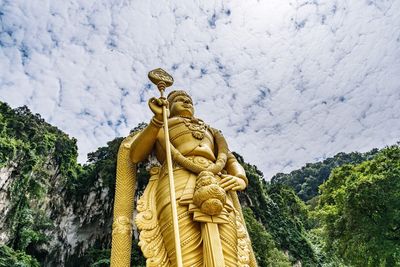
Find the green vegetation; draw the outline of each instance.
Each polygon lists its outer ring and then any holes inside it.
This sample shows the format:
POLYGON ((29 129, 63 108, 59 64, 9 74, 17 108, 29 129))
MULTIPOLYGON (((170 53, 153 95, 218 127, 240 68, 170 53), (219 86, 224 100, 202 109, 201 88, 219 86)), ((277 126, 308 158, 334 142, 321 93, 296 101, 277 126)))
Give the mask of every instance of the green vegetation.
POLYGON ((0 102, 0 167, 11 167, 12 171, 12 182, 9 193, 11 207, 6 215, 6 227, 11 230, 11 238, 8 245, 13 249, 35 254, 37 247, 48 242, 48 237, 44 234, 44 230, 51 228, 51 222, 45 212, 41 210, 39 203, 46 197, 49 180, 49 164, 55 163, 58 168, 56 172, 61 175, 72 175, 71 166, 75 169, 77 155, 76 140, 71 138, 56 128, 48 124, 37 114, 32 114, 26 106, 13 110, 7 105, 0 102))
POLYGON ((19 251, 15 251, 11 248, 7 246, 3 245, 0 245, 0 267, 38 267, 40 266, 37 260, 23 252, 19 251))
POLYGON ((77 170, 77 175, 67 176, 68 178, 66 185, 67 195, 70 200, 74 200, 79 206, 79 201, 81 201, 94 186, 97 181, 101 181, 103 187, 108 188, 111 195, 110 199, 113 199, 115 188, 115 179, 117 155, 119 146, 123 139, 124 138, 117 138, 107 143, 107 147, 101 147, 97 149, 97 151, 88 154, 88 164, 87 164, 80 168, 75 168, 77 170))
POLYGON ((53 156, 60 168, 60 172, 65 175, 71 175, 70 168, 76 168, 76 163, 77 155, 76 139, 71 138, 61 131, 47 123, 41 118, 39 114, 32 114, 26 106, 21 107, 13 110, 7 104, 0 102, 0 166, 15 159, 24 156, 24 164, 27 164, 26 169, 32 168, 38 159, 45 157, 53 156))
POLYGON ((323 182, 327 180, 332 170, 337 167, 347 164, 357 164, 372 158, 379 150, 374 149, 369 152, 365 153, 351 152, 353 153, 339 153, 333 157, 325 159, 321 162, 312 163, 308 163, 303 167, 301 169, 292 171, 289 174, 279 173, 272 177, 271 182, 273 184, 277 183, 286 185, 293 189, 300 198, 304 201, 308 201, 318 195, 318 188, 323 182))
POLYGON ((254 166, 244 163, 240 156, 236 155, 245 168, 250 182, 246 193, 240 195, 242 203, 246 203, 254 213, 255 217, 273 238, 278 248, 288 252, 292 263, 300 260, 304 266, 400 266, 400 149, 398 144, 384 149, 380 151, 376 149, 366 153, 340 153, 333 157, 318 163, 308 164, 304 167, 289 174, 277 174, 269 184, 262 179, 262 173, 254 166), (321 195, 318 194, 318 186, 326 181, 320 188, 321 195), (299 197, 308 201, 306 205, 299 197))
MULTIPOLYGON (((242 203, 250 208, 253 212, 255 217, 273 238, 278 248, 283 251, 288 251, 292 264, 300 260, 304 266, 316 266, 318 263, 318 258, 311 244, 305 227, 308 223, 307 210, 304 204, 290 188, 278 184, 276 185, 267 183, 263 178, 262 173, 258 170, 256 166, 245 163, 240 155, 236 154, 235 155, 246 171, 249 182, 247 189, 243 193, 239 193, 239 197, 242 203)), ((255 248, 255 252, 259 249, 263 250, 263 248, 255 248)), ((275 260, 269 258, 270 262, 275 260)))
MULTIPOLYGON (((77 163, 77 151, 76 140, 44 121, 39 114, 32 114, 26 106, 12 110, 7 104, 0 102, 0 167, 10 167, 12 171, 12 181, 9 191, 10 208, 6 215, 6 228, 10 230, 10 239, 6 245, 1 248, 0 263, 9 262, 15 258, 15 264, 8 264, 4 266, 38 266, 38 261, 43 262, 50 252, 42 249, 43 245, 49 245, 50 237, 44 233, 54 228, 53 222, 42 208, 50 191, 55 190, 63 193, 66 201, 73 204, 76 212, 81 208, 81 204, 92 190, 101 190, 105 187, 109 189, 108 198, 113 201, 115 186, 116 158, 119 146, 123 138, 117 138, 111 141, 107 145, 88 155, 88 164, 83 166, 77 163), (53 188, 51 183, 56 183, 57 188, 53 188), (100 186, 95 186, 96 182, 100 182, 100 186)), ((72 255, 67 259, 66 266, 74 266, 84 264, 84 266, 107 266, 109 256, 110 236, 104 240, 98 240, 92 248, 79 257, 72 255)), ((144 259, 135 241, 133 245, 132 261, 144 264, 144 259)), ((139 167, 140 171, 139 178, 141 188, 148 175, 143 164, 139 167)), ((110 210, 104 210, 103 216, 112 219, 112 204, 110 210)), ((141 124, 132 131, 140 130, 145 124, 141 124)), ((106 229, 106 233, 111 231, 106 229)))
POLYGON ((248 232, 252 241, 252 244, 257 261, 260 266, 277 267, 288 267, 292 266, 287 256, 281 251, 277 248, 272 236, 270 235, 261 223, 256 220, 252 211, 250 208, 244 208, 243 212, 245 219, 248 232))
POLYGON ((372 159, 356 165, 346 165, 334 170, 329 179, 320 187, 321 193, 318 204, 316 214, 320 221, 327 251, 332 251, 349 265, 358 266, 400 266, 400 146, 392 146, 384 149, 372 159))

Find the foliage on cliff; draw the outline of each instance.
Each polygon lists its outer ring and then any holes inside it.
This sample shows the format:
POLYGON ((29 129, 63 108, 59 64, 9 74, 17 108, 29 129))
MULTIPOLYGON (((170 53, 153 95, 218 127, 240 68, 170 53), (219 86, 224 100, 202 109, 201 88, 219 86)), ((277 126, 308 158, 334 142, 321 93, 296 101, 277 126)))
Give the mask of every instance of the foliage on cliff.
POLYGON ((374 158, 355 165, 345 165, 334 170, 328 180, 320 187, 321 193, 315 215, 319 218, 327 251, 332 251, 344 259, 345 263, 355 266, 400 266, 400 147, 396 145, 381 150, 374 158))
POLYGON ((320 162, 312 163, 308 163, 303 167, 301 169, 292 171, 289 174, 279 173, 272 177, 271 183, 276 184, 283 184, 288 186, 293 189, 300 198, 304 201, 308 201, 318 195, 318 188, 323 182, 327 180, 332 170, 337 167, 347 164, 356 164, 372 158, 378 151, 376 148, 366 153, 353 152, 351 153, 337 153, 334 157, 328 158, 320 162))
POLYGON ((13 266, 18 267, 38 267, 40 266, 37 260, 33 257, 28 255, 24 252, 20 251, 15 251, 9 247, 4 245, 0 245, 0 267, 9 267, 13 266))
MULTIPOLYGON (((89 163, 83 166, 77 163, 77 151, 76 140, 70 137, 55 127, 47 123, 37 114, 32 114, 26 106, 12 110, 7 104, 0 102, 0 167, 10 170, 11 174, 7 179, 11 182, 6 196, 10 204, 6 209, 4 224, 0 227, 7 230, 5 235, 9 235, 7 246, 1 246, 0 263, 16 261, 15 266, 22 262, 20 266, 37 266, 38 262, 43 263, 48 262, 48 258, 61 253, 59 248, 50 248, 51 237, 47 235, 54 227, 54 210, 43 210, 43 206, 49 208, 48 197, 54 194, 58 195, 73 206, 77 217, 82 216, 78 213, 85 213, 85 203, 94 189, 110 193, 106 196, 111 203, 96 215, 112 219, 112 203, 114 193, 115 179, 116 156, 122 138, 118 138, 108 143, 108 147, 103 147, 88 155, 89 163)), ((110 226, 106 225, 107 228, 102 230, 106 236, 96 240, 94 247, 78 255, 67 255, 65 266, 73 266, 79 264, 98 266, 106 266, 110 245, 110 226)), ((143 261, 142 256, 138 254, 137 242, 134 242, 134 251, 133 256, 135 262, 143 261)), ((77 222, 82 227, 101 218, 90 218, 91 221, 77 222)), ((55 203, 50 203, 50 207, 56 210, 55 203)), ((14 266, 8 264, 4 266, 14 266)))
POLYGON ((280 250, 287 251, 292 262, 301 261, 304 266, 316 266, 318 263, 318 258, 311 244, 305 227, 308 223, 308 215, 305 205, 290 188, 280 185, 270 184, 264 180, 261 172, 253 165, 244 162, 243 158, 239 154, 234 154, 245 169, 249 181, 249 185, 245 192, 239 194, 242 203, 249 207, 253 212, 255 217, 273 238, 280 250))
POLYGON ((276 243, 271 235, 259 221, 255 218, 254 214, 251 209, 246 207, 243 210, 244 217, 246 222, 248 232, 250 236, 255 255, 259 266, 278 267, 288 267, 292 266, 292 265, 288 258, 282 251, 277 248, 276 243))
POLYGON ((44 157, 53 156, 60 169, 60 172, 69 176, 74 174, 78 152, 77 152, 76 139, 70 137, 55 127, 47 123, 41 118, 39 114, 32 114, 26 106, 15 109, 11 109, 7 104, 0 102, 0 166, 15 159, 18 155, 18 159, 24 160, 24 165, 26 165, 26 169, 32 168, 38 159, 44 157))
POLYGON ((70 139, 66 134, 47 123, 37 114, 32 114, 26 106, 13 110, 6 104, 0 102, 0 167, 7 167, 12 170, 10 190, 8 193, 11 205, 5 215, 6 227, 9 231, 11 237, 7 245, 16 250, 26 251, 31 254, 41 254, 37 249, 40 245, 48 243, 48 238, 43 232, 51 226, 51 221, 48 215, 40 208, 40 204, 45 198, 49 188, 50 178, 47 171, 50 164, 57 166, 56 173, 67 177, 76 175, 77 148, 75 139, 70 139))

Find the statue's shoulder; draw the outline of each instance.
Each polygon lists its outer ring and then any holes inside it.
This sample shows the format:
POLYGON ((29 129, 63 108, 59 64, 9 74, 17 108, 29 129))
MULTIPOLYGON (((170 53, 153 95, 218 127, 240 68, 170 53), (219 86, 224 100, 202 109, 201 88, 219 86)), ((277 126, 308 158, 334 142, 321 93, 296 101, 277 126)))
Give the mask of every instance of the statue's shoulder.
POLYGON ((140 129, 140 130, 133 132, 131 132, 128 136, 123 139, 120 145, 120 149, 121 147, 129 149, 134 141, 137 137, 143 130, 144 129, 140 129))
MULTIPOLYGON (((168 118, 168 126, 171 133, 171 129, 173 129, 180 126, 179 125, 179 124, 183 124, 183 122, 181 118, 179 117, 170 117, 172 118, 168 118)), ((164 128, 162 127, 159 131, 157 137, 158 140, 164 140, 164 128)))

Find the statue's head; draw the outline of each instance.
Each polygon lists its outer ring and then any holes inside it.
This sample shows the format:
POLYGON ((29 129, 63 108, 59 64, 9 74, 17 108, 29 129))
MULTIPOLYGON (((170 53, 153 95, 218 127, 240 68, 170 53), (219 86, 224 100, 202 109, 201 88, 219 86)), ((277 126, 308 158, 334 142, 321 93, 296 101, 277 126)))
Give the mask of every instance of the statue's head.
POLYGON ((191 98, 185 91, 181 90, 175 90, 177 91, 173 91, 168 95, 167 99, 169 103, 170 107, 170 116, 172 117, 177 116, 186 117, 190 118, 193 117, 194 113, 193 103, 191 98))

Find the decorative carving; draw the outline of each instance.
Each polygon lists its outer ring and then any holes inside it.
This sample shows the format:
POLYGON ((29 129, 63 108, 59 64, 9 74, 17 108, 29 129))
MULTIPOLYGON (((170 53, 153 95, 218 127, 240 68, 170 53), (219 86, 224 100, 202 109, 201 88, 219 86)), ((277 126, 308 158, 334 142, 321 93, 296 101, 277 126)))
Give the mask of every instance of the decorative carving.
POLYGON ((129 156, 131 144, 137 136, 131 135, 124 139, 120 146, 117 159, 116 188, 114 204, 114 218, 112 240, 111 266, 129 266, 130 262, 132 242, 132 235, 130 218, 133 218, 133 202, 136 180, 136 167, 130 160, 129 156))
POLYGON ((183 118, 183 121, 185 125, 191 132, 193 137, 199 140, 202 140, 204 137, 205 133, 208 128, 207 126, 202 120, 193 118, 191 119, 183 118))
POLYGON ((155 195, 158 184, 158 179, 159 167, 153 167, 150 172, 152 175, 148 184, 142 196, 139 198, 137 206, 138 213, 135 219, 135 223, 140 231, 139 242, 139 246, 141 247, 143 254, 147 259, 147 266, 170 266, 170 264, 166 250, 163 241, 156 213, 156 206, 155 195))
POLYGON ((172 85, 174 81, 172 76, 167 73, 167 72, 160 68, 159 68, 149 72, 148 76, 151 81, 155 84, 157 85, 161 82, 164 82, 166 87, 168 87, 172 85))
POLYGON ((116 218, 115 217, 113 224, 112 228, 113 228, 112 234, 114 235, 116 234, 120 234, 132 236, 132 223, 130 219, 125 216, 120 216, 116 218))
POLYGON ((193 203, 198 207, 199 207, 202 212, 208 215, 217 215, 221 213, 226 201, 226 194, 223 188, 220 187, 216 178, 212 172, 204 171, 199 174, 197 178, 196 185, 193 196, 193 203))

